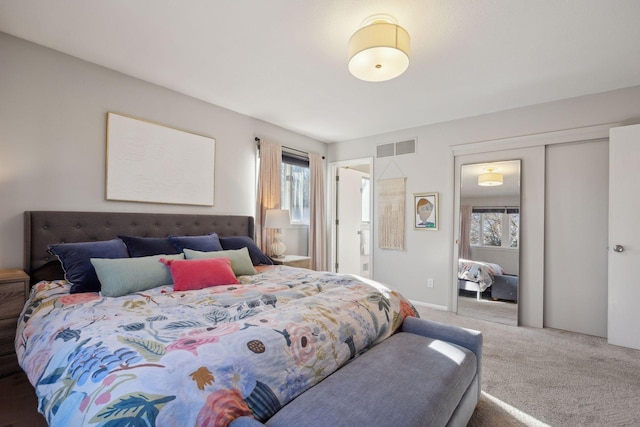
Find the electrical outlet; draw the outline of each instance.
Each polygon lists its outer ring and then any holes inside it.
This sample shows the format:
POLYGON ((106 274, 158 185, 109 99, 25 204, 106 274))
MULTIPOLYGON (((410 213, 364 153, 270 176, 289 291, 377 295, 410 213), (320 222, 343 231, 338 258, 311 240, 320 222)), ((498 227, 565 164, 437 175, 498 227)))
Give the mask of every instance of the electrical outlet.
POLYGON ((428 278, 427 283, 427 287, 429 288, 433 288, 434 284, 433 278, 428 278))

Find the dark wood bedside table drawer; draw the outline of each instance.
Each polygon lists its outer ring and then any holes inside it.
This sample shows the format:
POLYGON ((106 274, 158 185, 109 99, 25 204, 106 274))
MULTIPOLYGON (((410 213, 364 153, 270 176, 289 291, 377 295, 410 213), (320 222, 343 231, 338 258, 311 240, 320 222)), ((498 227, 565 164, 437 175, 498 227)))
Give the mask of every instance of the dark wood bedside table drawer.
POLYGON ((301 260, 289 261, 284 264, 292 267, 295 267, 309 269, 311 268, 311 264, 310 259, 299 259, 301 260))
POLYGON ((23 270, 17 269, 0 269, 0 377, 11 374, 19 370, 14 344, 17 322, 19 316, 24 306, 29 290, 29 277, 23 270))
POLYGON ((7 282, 0 284, 0 304, 1 308, 0 313, 0 319, 15 318, 19 316, 25 304, 25 282, 7 282))
POLYGON ((300 268, 311 269, 311 261, 310 257, 305 256, 293 255, 286 255, 279 258, 272 258, 273 263, 276 265, 283 265, 300 268))
POLYGON ((17 318, 12 319, 0 320, 0 356, 15 352, 14 343, 15 336, 17 323, 17 318))
POLYGON ((14 351, 13 353, 4 355, 0 355, 0 377, 4 377, 15 373, 20 371, 20 367, 18 363, 16 355, 14 351))

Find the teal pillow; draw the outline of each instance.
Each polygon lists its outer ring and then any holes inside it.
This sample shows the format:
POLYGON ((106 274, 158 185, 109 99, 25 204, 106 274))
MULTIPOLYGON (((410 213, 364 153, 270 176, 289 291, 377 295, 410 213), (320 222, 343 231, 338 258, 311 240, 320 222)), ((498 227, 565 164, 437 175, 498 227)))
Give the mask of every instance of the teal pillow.
MULTIPOLYGON (((222 247, 222 250, 233 250, 240 249, 244 247, 248 249, 250 257, 254 266, 259 265, 273 265, 273 261, 266 255, 265 255, 251 238, 247 236, 232 236, 230 237, 218 237, 222 247)), ((192 249, 199 249, 197 248, 189 248, 192 249)))
POLYGON ((247 247, 236 250, 226 250, 210 252, 203 252, 184 248, 184 254, 186 259, 222 258, 229 258, 231 262, 231 268, 236 276, 245 275, 254 275, 258 272, 254 269, 247 247))
POLYGON ((159 260, 162 258, 173 260, 179 260, 184 259, 183 253, 178 255, 158 255, 133 258, 111 259, 91 258, 90 261, 95 270, 101 286, 101 291, 103 296, 116 297, 132 293, 139 292, 163 285, 169 285, 173 284, 172 277, 169 268, 159 260))

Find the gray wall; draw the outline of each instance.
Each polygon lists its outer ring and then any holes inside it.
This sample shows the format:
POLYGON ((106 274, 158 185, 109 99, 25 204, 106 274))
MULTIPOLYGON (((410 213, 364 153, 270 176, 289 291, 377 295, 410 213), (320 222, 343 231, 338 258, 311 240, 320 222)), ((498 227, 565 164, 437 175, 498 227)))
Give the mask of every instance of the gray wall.
MULTIPOLYGON (((22 266, 22 211, 40 209, 253 214, 255 199, 255 162, 254 135, 296 148, 328 154, 330 162, 375 156, 375 145, 417 137, 417 154, 394 157, 392 166, 389 159, 375 159, 373 181, 379 178, 407 177, 407 194, 436 191, 440 193, 440 231, 407 230, 405 251, 383 251, 378 249, 375 229, 373 258, 375 279, 389 284, 414 300, 442 307, 452 308, 453 198, 453 165, 452 146, 613 122, 640 123, 640 86, 551 103, 532 106, 332 144, 328 148, 325 144, 263 122, 71 57, 0 32, 0 268, 22 266), (109 111, 125 114, 216 138, 216 199, 214 208, 105 201, 105 114, 109 111), (426 288, 426 277, 434 277, 434 288, 426 288)), ((541 325, 543 283, 534 283, 535 296, 530 299, 523 324, 541 325)), ((306 241, 292 234, 288 245, 306 241)), ((306 249, 289 247, 287 253, 300 253, 306 249)))
MULTIPOLYGON (((374 229, 373 244, 374 279, 391 284, 411 299, 451 309, 453 304, 452 292, 453 214, 453 165, 452 146, 483 141, 490 141, 616 122, 635 123, 640 121, 640 86, 489 114, 333 144, 329 148, 330 161, 336 161, 375 156, 375 145, 417 137, 417 154, 393 157, 394 165, 388 167, 390 159, 375 159, 374 185, 381 171, 386 171, 384 178, 403 176, 407 178, 406 194, 436 191, 440 193, 440 230, 432 232, 416 231, 408 227, 406 231, 406 246, 404 251, 384 251, 377 248, 377 236, 374 229), (434 288, 427 288, 426 277, 434 277, 434 288)), ((524 291, 521 320, 524 325, 542 326, 544 284, 541 270, 539 281, 527 285, 534 288, 524 291), (525 300, 526 293, 534 290, 536 294, 525 300)), ((544 204, 544 152, 535 191, 544 204)), ((540 242, 544 243, 544 228, 535 231, 540 242)), ((523 192, 523 204, 529 195, 523 192)), ((521 263, 528 262, 525 256, 521 263)))
MULTIPOLYGON (((295 148, 326 154, 326 144, 249 117, 239 114, 5 34, 0 32, 0 268, 22 267, 23 229, 22 212, 26 210, 80 210, 253 215, 255 211, 256 187, 255 135, 295 148), (168 126, 216 138, 215 207, 202 207, 105 201, 106 115, 109 111, 147 120, 168 126)), ((306 238, 296 238, 295 232, 306 233, 306 228, 291 230, 291 244, 306 243, 306 238)), ((306 247, 288 247, 288 253, 306 253, 306 247)))

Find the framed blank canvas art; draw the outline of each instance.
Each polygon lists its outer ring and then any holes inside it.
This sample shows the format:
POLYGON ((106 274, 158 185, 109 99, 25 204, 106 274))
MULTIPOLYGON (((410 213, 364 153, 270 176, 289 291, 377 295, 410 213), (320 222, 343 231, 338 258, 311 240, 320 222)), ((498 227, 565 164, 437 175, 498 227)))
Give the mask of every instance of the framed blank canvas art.
POLYGON ((108 112, 107 125, 107 148, 106 199, 111 200, 210 206, 214 206, 214 185, 215 139, 108 112))

